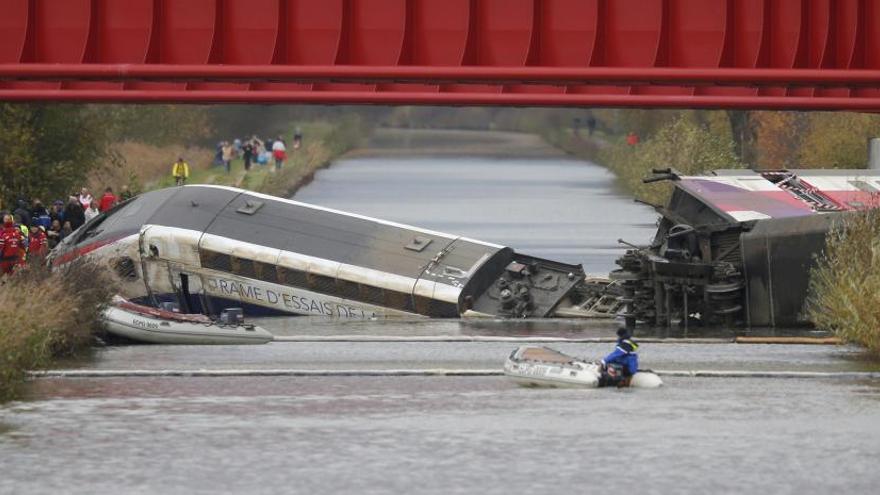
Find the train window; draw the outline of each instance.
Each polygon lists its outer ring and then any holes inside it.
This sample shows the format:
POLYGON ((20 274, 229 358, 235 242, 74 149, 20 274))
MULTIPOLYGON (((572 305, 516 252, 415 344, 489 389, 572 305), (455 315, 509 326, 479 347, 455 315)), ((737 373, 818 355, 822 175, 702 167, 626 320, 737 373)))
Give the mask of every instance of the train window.
POLYGON ((232 272, 232 261, 230 256, 225 254, 200 248, 200 260, 202 267, 227 272, 232 272))
POLYGON ((273 283, 277 282, 277 275, 276 270, 274 265, 269 264, 255 261, 254 266, 256 273, 256 278, 260 280, 273 283))
POLYGON ((233 273, 244 277, 251 278, 256 278, 256 272, 254 266, 254 262, 249 259, 234 257, 232 257, 232 263, 233 273))
POLYGON ((366 285, 360 285, 360 290, 358 296, 358 300, 364 302, 378 305, 382 305, 384 300, 384 290, 377 287, 366 285))
POLYGON ((132 281, 137 280, 138 276, 134 262, 130 257, 120 257, 111 262, 114 270, 121 279, 132 281))
POLYGON ((412 297, 410 294, 391 290, 384 290, 384 305, 390 308, 410 312, 414 311, 412 297))
POLYGON ((337 288, 338 292, 337 294, 341 297, 354 300, 359 300, 360 298, 359 284, 341 279, 337 279, 337 288))
POLYGON ((309 283, 308 287, 312 290, 321 293, 331 295, 337 294, 336 280, 335 278, 310 273, 307 275, 309 283))
POLYGON ((293 287, 306 288, 308 287, 308 283, 306 273, 300 270, 299 270, 277 266, 277 278, 280 283, 293 287))
POLYGON ((414 296, 416 312, 423 315, 434 317, 446 318, 459 317, 458 307, 454 304, 425 297, 419 296, 414 296))

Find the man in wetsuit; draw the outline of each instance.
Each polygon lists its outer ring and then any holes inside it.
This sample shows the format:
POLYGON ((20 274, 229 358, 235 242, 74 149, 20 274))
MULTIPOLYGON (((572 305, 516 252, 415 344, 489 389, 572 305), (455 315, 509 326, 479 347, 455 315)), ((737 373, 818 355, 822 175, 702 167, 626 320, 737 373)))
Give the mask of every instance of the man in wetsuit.
POLYGON ((600 379, 599 386, 627 386, 631 377, 638 371, 639 367, 637 349, 638 351, 638 345, 634 340, 629 330, 625 328, 621 328, 617 331, 618 339, 615 349, 602 360, 603 373, 600 379))

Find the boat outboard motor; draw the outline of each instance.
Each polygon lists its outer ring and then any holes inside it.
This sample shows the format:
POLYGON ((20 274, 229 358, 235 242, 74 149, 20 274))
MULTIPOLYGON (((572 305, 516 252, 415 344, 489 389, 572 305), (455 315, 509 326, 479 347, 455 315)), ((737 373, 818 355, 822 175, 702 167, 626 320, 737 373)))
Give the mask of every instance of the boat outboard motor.
POLYGON ((242 325, 244 322, 244 316, 242 308, 227 308, 222 310, 219 317, 220 323, 224 325, 242 325))
POLYGON ((176 313, 180 313, 180 309, 177 303, 168 301, 159 303, 159 308, 164 311, 176 313))

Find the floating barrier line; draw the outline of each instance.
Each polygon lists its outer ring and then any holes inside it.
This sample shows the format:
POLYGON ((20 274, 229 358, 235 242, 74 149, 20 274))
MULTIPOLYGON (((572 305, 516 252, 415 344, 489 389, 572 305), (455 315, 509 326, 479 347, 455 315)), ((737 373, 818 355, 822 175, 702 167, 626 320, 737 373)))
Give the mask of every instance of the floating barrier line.
MULTIPOLYGON (((376 342, 399 342, 422 343, 436 342, 443 343, 516 343, 520 344, 587 343, 603 344, 616 342, 616 337, 593 337, 577 338, 555 337, 521 337, 499 336, 396 336, 350 335, 310 336, 275 336, 274 341, 303 343, 318 342, 340 343, 351 342, 365 343, 376 342)), ((838 345, 843 342, 837 337, 754 337, 740 336, 728 338, 674 338, 636 337, 640 343, 655 344, 756 344, 821 345, 838 345)))
POLYGON ((30 372, 30 376, 36 378, 106 378, 129 377, 245 377, 249 376, 258 377, 307 377, 311 376, 326 377, 349 376, 499 376, 504 374, 500 369, 387 369, 363 370, 325 370, 295 369, 230 369, 224 370, 198 369, 196 370, 51 370, 30 372))
MULTIPOLYGON (((504 373, 499 369, 385 369, 363 370, 320 370, 298 369, 235 369, 151 370, 112 370, 73 369, 69 370, 50 370, 29 372, 31 378, 117 378, 140 377, 346 377, 373 376, 378 377, 411 376, 448 376, 459 377, 500 376, 504 373)), ((712 378, 852 378, 875 379, 880 378, 880 372, 856 372, 775 371, 720 370, 653 370, 658 376, 675 377, 712 378)))
POLYGON ((735 342, 739 344, 780 344, 803 345, 840 345, 844 342, 838 337, 769 337, 747 336, 739 336, 735 338, 735 342))
MULTIPOLYGON (((353 342, 365 343, 372 342, 411 342, 420 343, 431 342, 454 343, 508 343, 529 344, 552 343, 613 343, 618 340, 614 337, 568 338, 560 337, 518 337, 496 336, 371 336, 349 335, 336 335, 332 336, 275 336, 274 342, 295 342, 299 343, 322 342, 338 343, 353 342)), ((660 338, 646 337, 637 339, 639 343, 659 344, 664 343, 687 344, 727 344, 734 343, 734 338, 660 338)))

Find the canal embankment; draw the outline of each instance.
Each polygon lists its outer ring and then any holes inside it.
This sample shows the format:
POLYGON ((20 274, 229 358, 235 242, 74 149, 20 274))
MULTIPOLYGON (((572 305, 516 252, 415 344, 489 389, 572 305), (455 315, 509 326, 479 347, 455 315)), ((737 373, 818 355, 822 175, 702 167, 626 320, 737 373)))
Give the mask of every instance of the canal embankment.
POLYGON ((273 159, 263 163, 253 162, 249 171, 245 169, 242 156, 232 160, 229 173, 223 166, 214 163, 213 154, 202 148, 187 149, 177 145, 151 151, 151 162, 156 163, 160 155, 168 165, 151 168, 142 178, 145 191, 174 186, 174 181, 170 174, 171 165, 178 155, 191 158, 191 174, 187 184, 207 184, 232 186, 278 196, 289 196, 312 179, 316 171, 329 165, 334 159, 359 146, 369 136, 372 126, 356 114, 333 121, 318 121, 294 125, 282 136, 287 143, 287 158, 280 170, 276 170, 273 159), (303 137, 300 147, 293 146, 294 127, 303 137))

